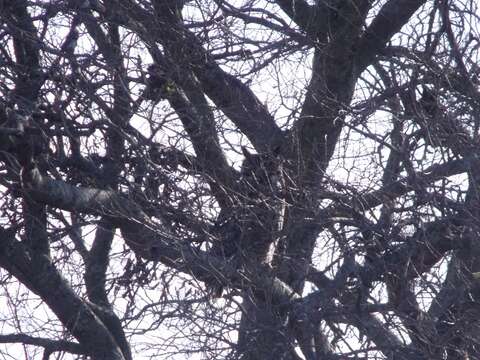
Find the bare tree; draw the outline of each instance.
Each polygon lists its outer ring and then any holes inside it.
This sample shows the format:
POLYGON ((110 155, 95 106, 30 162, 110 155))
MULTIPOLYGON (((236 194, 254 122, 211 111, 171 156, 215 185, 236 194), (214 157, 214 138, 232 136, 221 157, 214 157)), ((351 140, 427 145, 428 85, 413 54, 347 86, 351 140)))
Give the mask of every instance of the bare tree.
POLYGON ((1 358, 16 357, 21 349, 25 358, 157 359, 212 358, 313 360, 354 359, 480 359, 480 171, 479 14, 474 1, 460 0, 280 0, 210 1, 156 0, 0 0, 0 285, 1 358))

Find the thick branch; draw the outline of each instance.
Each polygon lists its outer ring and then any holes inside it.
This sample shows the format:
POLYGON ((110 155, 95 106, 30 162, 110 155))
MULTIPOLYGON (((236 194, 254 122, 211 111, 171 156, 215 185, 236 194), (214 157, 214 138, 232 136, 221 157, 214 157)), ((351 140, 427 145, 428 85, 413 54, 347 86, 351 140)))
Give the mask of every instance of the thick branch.
POLYGON ((443 258, 448 251, 464 247, 467 243, 473 240, 468 234, 461 234, 460 219, 453 219, 442 219, 425 225, 411 236, 406 239, 404 244, 397 247, 381 258, 373 262, 362 267, 359 271, 360 276, 366 284, 370 284, 374 281, 380 281, 385 273, 394 273, 399 270, 404 271, 405 280, 413 279, 430 270, 439 260, 443 258))
POLYGON ((0 343, 18 343, 37 346, 45 348, 48 352, 67 352, 71 354, 87 355, 87 352, 84 347, 77 343, 69 341, 63 340, 54 340, 43 338, 31 336, 24 334, 5 334, 0 336, 0 343))
POLYGON ((308 34, 315 35, 328 29, 327 22, 328 9, 324 5, 324 1, 318 1, 317 5, 314 6, 310 5, 304 0, 297 1, 293 0, 276 0, 276 2, 285 13, 304 31, 308 34))
POLYGON ((230 203, 224 188, 231 189, 235 187, 235 173, 228 163, 220 145, 212 111, 211 111, 206 99, 201 90, 201 88, 190 71, 186 71, 176 79, 182 87, 175 86, 175 84, 170 82, 170 79, 166 79, 164 87, 168 87, 168 91, 165 91, 165 96, 178 114, 183 125, 188 134, 197 155, 196 159, 200 166, 199 167, 210 186, 217 200, 221 207, 228 206, 230 203))
POLYGON ((304 320, 308 319, 310 325, 314 324, 327 317, 330 317, 337 321, 336 316, 338 316, 338 322, 345 322, 356 327, 362 334, 367 336, 370 341, 374 342, 386 356, 393 351, 397 354, 399 359, 416 359, 411 351, 378 319, 369 312, 386 310, 379 305, 377 309, 373 304, 359 303, 357 298, 361 294, 350 293, 346 294, 345 291, 346 282, 354 265, 349 266, 347 261, 339 271, 334 280, 329 279, 323 272, 311 271, 309 275, 309 280, 313 282, 319 290, 308 295, 298 303, 302 305, 297 306, 297 312, 303 313, 304 320), (332 299, 336 298, 344 307, 337 306, 332 299))
POLYGON ((238 127, 249 139, 259 152, 267 152, 280 143, 282 135, 271 114, 250 89, 250 88, 235 77, 223 71, 203 47, 198 39, 170 16, 162 12, 160 20, 139 6, 125 0, 120 1, 129 9, 128 15, 132 18, 125 25, 129 27, 134 27, 135 31, 141 31, 143 37, 148 39, 152 37, 163 44, 169 54, 179 67, 178 72, 183 68, 192 70, 200 81, 206 94, 238 127), (139 30, 138 24, 142 24, 139 30))
POLYGON ((365 32, 359 43, 356 57, 357 67, 356 71, 359 74, 368 66, 383 49, 392 36, 399 32, 402 27, 408 22, 411 17, 422 5, 426 3, 426 0, 389 0, 380 10, 375 18, 365 32))
POLYGON ((410 192, 415 190, 415 186, 420 180, 425 187, 441 179, 460 174, 466 173, 469 168, 471 159, 458 159, 442 164, 436 164, 421 172, 403 178, 393 182, 382 188, 365 194, 361 194, 351 197, 339 194, 335 196, 336 203, 318 212, 315 218, 315 223, 322 228, 336 220, 335 217, 343 216, 350 217, 352 214, 352 209, 363 212, 376 207, 382 204, 386 201, 390 201, 398 198, 410 192))
POLYGON ((32 291, 40 296, 61 321, 64 326, 68 329, 95 360, 125 360, 119 348, 105 326, 84 301, 73 291, 48 257, 42 254, 29 253, 26 247, 16 241, 13 235, 0 228, 0 265, 17 278, 32 291))
POLYGON ((381 205, 387 199, 392 200, 414 190, 419 181, 423 184, 430 184, 447 177, 464 173, 467 171, 470 165, 470 159, 460 159, 441 164, 436 164, 427 169, 423 172, 412 175, 391 183, 383 188, 366 194, 355 200, 354 198, 350 204, 354 204, 358 209, 365 210, 381 205))
POLYGON ((225 286, 234 286, 240 288, 246 288, 253 287, 269 294, 279 303, 286 303, 297 296, 290 288, 265 269, 247 269, 239 271, 234 265, 222 258, 218 258, 189 246, 188 242, 180 240, 171 234, 160 224, 154 224, 136 203, 113 191, 76 187, 70 185, 62 181, 50 179, 40 174, 39 169, 32 169, 29 174, 26 191, 37 201, 63 210, 75 212, 82 212, 90 214, 107 216, 119 227, 126 242, 137 254, 147 259, 159 261, 168 266, 193 275, 201 280, 211 279, 213 274, 219 275, 214 278, 225 286), (251 280, 246 283, 245 279, 251 280))

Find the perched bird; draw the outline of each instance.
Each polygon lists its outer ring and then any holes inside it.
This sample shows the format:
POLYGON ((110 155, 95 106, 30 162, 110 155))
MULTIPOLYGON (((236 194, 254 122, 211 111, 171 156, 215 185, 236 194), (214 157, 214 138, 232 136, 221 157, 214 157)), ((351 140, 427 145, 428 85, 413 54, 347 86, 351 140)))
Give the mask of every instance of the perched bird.
POLYGON ((423 85, 422 94, 419 103, 425 115, 431 118, 433 118, 439 115, 440 109, 435 91, 430 89, 423 85))
POLYGON ((148 77, 146 80, 146 86, 143 94, 143 98, 157 102, 160 101, 165 94, 165 88, 167 84, 167 78, 165 70, 160 66, 156 64, 152 64, 148 66, 148 77))
MULTIPOLYGON (((277 154, 252 154, 246 148, 241 147, 245 158, 242 164, 238 184, 240 191, 237 201, 231 208, 221 211, 212 230, 212 246, 210 252, 213 256, 220 257, 232 262, 237 266, 243 263, 252 262, 258 264, 267 264, 269 260, 269 251, 271 244, 275 242, 278 237, 280 222, 283 212, 281 208, 282 203, 279 199, 279 191, 281 187, 281 162, 277 154)), ((210 283, 206 282, 210 293, 214 297, 220 297, 224 288, 219 281, 214 280, 210 283)))

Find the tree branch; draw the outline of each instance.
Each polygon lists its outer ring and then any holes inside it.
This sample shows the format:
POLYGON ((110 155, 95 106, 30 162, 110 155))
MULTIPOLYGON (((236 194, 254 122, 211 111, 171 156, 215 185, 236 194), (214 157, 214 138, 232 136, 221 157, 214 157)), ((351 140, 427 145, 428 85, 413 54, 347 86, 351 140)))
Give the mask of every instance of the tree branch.
POLYGON ((148 39, 153 37, 164 45, 169 55, 176 63, 180 72, 182 68, 192 70, 200 81, 206 94, 238 127, 248 138, 259 152, 268 152, 281 143, 282 135, 272 116, 251 90, 243 83, 235 77, 223 71, 203 47, 196 37, 177 21, 163 13, 159 14, 160 18, 155 17, 141 7, 126 0, 119 0, 123 7, 129 8, 129 19, 124 25, 139 31, 139 23, 142 36, 148 39))
POLYGON ((4 334, 0 336, 0 343, 18 343, 37 346, 45 348, 48 352, 66 352, 72 354, 87 355, 88 353, 83 346, 77 343, 69 341, 63 340, 54 340, 43 338, 31 336, 24 334, 4 334))
POLYGON ((107 216, 115 225, 119 227, 126 242, 137 254, 149 260, 160 261, 166 265, 194 276, 203 281, 212 278, 212 274, 222 274, 216 279, 226 286, 235 286, 240 288, 252 286, 257 289, 270 292, 279 303, 286 303, 298 296, 288 286, 264 269, 247 269, 240 271, 232 264, 222 258, 213 256, 203 251, 197 250, 188 245, 188 241, 183 241, 170 234, 167 229, 160 224, 153 223, 138 205, 133 201, 113 191, 88 188, 74 187, 62 181, 50 179, 44 176, 35 168, 30 171, 25 190, 37 201, 63 210, 75 212, 82 212, 94 215, 107 216), (251 282, 245 283, 245 279, 250 279, 251 282))
POLYGON ((295 0, 276 0, 276 2, 289 18, 293 20, 300 28, 302 30, 316 39, 317 34, 324 32, 328 28, 328 24, 327 20, 328 16, 328 8, 324 5, 325 1, 318 1, 316 5, 309 5, 306 1, 302 0, 297 1, 295 0))
POLYGON ((37 254, 33 252, 29 252, 23 244, 15 240, 14 234, 0 228, 0 265, 17 278, 26 286, 45 301, 62 323, 80 343, 83 349, 96 360, 125 360, 115 341, 105 326, 84 301, 73 291, 48 257, 43 254, 37 254))
POLYGON ((356 69, 358 75, 376 58, 384 48, 389 40, 408 22, 411 17, 422 5, 426 3, 426 0, 389 0, 381 9, 363 35, 358 44, 356 58, 357 67, 356 69))

